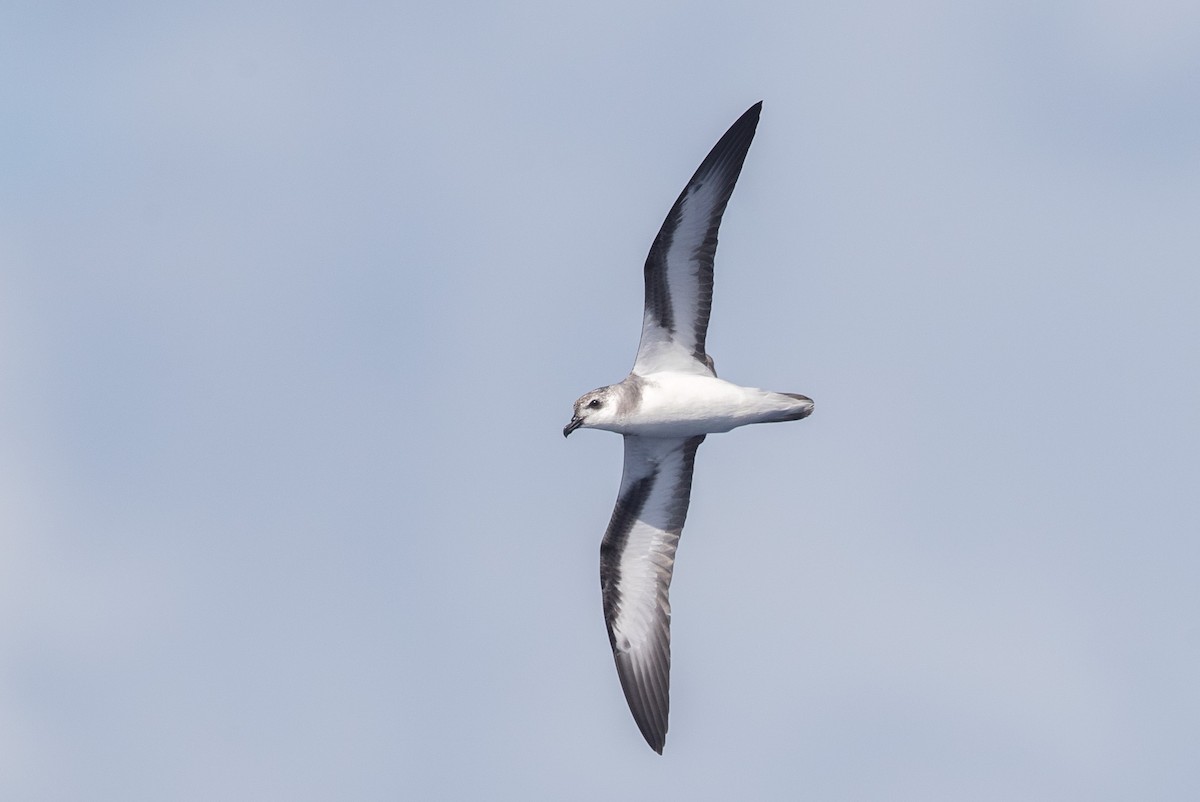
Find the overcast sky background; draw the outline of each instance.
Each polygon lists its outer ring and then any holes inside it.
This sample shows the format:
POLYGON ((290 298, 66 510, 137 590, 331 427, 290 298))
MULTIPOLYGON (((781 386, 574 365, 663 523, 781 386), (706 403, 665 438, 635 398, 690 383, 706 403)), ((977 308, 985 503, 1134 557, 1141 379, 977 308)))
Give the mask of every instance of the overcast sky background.
POLYGON ((1040 3, 643 4, 7 3, 0 12, 0 783, 8 800, 787 799, 1057 800, 1193 799, 1200 795, 1200 422, 1200 4, 1080 2, 1040 3), (560 436, 576 396, 625 376, 637 345, 645 252, 678 191, 727 126, 760 98, 764 116, 722 228, 709 347, 724 378, 815 398, 811 419, 710 437, 702 448, 675 578, 672 724, 663 758, 646 748, 624 704, 602 623, 597 550, 620 481, 620 438, 599 431, 560 436))

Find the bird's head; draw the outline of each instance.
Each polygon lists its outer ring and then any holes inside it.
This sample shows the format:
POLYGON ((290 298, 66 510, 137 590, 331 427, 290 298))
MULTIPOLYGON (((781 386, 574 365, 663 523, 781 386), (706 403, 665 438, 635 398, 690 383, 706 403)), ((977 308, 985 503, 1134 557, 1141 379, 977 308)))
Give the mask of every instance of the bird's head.
POLYGON ((564 437, 579 428, 604 428, 608 425, 616 422, 616 401, 614 389, 610 386, 594 390, 580 397, 574 404, 572 420, 563 428, 564 437))

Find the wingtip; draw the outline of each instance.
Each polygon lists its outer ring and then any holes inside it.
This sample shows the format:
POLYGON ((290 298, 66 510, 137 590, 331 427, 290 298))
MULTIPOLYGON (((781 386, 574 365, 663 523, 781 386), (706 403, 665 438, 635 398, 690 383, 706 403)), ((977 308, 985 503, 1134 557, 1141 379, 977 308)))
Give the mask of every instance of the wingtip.
POLYGON ((659 755, 663 755, 667 733, 667 722, 664 714, 663 721, 654 722, 633 708, 631 703, 631 710, 634 714, 635 722, 644 739, 651 749, 659 755))
POLYGON ((647 732, 643 731, 642 734, 646 742, 655 753, 662 755, 665 746, 666 732, 659 733, 647 732))
POLYGON ((635 711, 635 719, 638 727, 644 739, 653 751, 661 755, 664 749, 667 735, 668 724, 665 709, 661 720, 655 721, 643 715, 638 715, 635 711))

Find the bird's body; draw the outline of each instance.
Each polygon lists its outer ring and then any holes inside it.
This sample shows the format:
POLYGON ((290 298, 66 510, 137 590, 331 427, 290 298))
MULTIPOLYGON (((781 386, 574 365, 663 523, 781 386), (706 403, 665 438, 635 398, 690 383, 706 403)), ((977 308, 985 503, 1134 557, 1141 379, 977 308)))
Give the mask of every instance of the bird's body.
POLYGON ((621 684, 638 727, 653 750, 662 752, 668 725, 671 611, 668 594, 676 549, 688 509, 696 451, 707 434, 726 432, 742 425, 797 420, 810 415, 814 404, 806 396, 741 386, 717 378, 705 343, 712 298, 713 264, 720 221, 753 137, 762 103, 745 112, 712 149, 673 206, 653 244, 645 266, 645 305, 642 336, 632 373, 621 382, 594 390, 577 399, 564 436, 580 428, 596 428, 624 435, 624 466, 618 500, 601 545, 601 582, 605 620, 621 684))
POLYGON ((683 372, 661 371, 643 376, 632 374, 619 384, 610 386, 617 398, 616 413, 611 422, 595 422, 589 427, 635 436, 665 438, 684 438, 706 434, 722 433, 747 424, 798 419, 805 416, 812 407, 811 401, 802 397, 741 386, 715 377, 683 372))

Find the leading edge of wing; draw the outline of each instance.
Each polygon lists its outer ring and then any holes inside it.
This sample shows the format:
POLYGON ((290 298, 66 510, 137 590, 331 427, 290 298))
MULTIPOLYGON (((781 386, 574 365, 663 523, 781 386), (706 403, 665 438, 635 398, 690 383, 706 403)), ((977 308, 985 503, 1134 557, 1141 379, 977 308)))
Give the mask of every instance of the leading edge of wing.
POLYGON ((620 493, 601 546, 601 582, 605 620, 619 678, 632 715, 649 746, 661 754, 669 725, 670 615, 669 591, 677 546, 689 505, 695 455, 704 435, 690 438, 647 438, 627 435, 620 493))
POLYGON ((642 334, 634 369, 640 375, 665 369, 707 373, 705 342, 712 302, 713 266, 720 222, 754 137, 762 106, 761 101, 748 109, 725 133, 705 158, 673 205, 652 245, 645 264, 645 305, 642 334))

